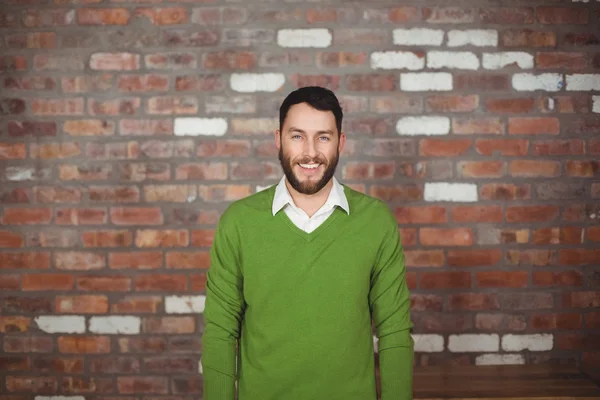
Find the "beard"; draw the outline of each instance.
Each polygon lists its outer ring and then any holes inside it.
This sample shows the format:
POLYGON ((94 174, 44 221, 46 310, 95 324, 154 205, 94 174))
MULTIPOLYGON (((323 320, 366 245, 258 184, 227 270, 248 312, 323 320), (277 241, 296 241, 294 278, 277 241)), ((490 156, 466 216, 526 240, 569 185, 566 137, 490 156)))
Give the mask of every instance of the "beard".
POLYGON ((325 158, 318 156, 313 159, 307 157, 303 158, 298 161, 292 162, 291 158, 285 155, 283 149, 283 143, 280 147, 278 157, 285 175, 291 186, 298 192, 307 195, 312 195, 322 190, 334 175, 339 159, 339 151, 336 147, 336 154, 328 163, 325 158), (325 170, 322 177, 316 182, 308 180, 304 182, 300 181, 294 172, 293 167, 299 163, 304 164, 308 164, 312 162, 320 164, 325 167, 325 170))

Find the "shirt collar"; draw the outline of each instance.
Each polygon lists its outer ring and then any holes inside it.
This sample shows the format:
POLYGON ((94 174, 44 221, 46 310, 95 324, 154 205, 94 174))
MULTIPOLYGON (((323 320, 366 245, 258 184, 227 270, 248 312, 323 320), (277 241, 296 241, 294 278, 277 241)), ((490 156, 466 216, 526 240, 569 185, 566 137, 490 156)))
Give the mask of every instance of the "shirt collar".
MULTIPOLYGON (((294 205, 294 203, 285 182, 285 176, 283 176, 276 187, 272 205, 272 214, 274 215, 288 204, 294 205)), ((344 192, 344 187, 339 183, 335 177, 332 177, 333 185, 325 204, 328 204, 334 206, 340 206, 348 215, 350 211, 347 198, 344 192)))

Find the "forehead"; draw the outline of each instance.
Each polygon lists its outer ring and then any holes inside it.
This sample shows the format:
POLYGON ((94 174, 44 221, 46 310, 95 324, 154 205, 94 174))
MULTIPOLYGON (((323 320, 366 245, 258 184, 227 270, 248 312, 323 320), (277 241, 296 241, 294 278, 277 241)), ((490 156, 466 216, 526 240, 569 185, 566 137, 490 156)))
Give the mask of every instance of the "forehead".
POLYGON ((333 113, 334 112, 317 110, 306 103, 301 103, 291 106, 285 119, 283 130, 293 127, 307 131, 314 130, 320 130, 329 129, 333 131, 337 131, 335 117, 333 113))

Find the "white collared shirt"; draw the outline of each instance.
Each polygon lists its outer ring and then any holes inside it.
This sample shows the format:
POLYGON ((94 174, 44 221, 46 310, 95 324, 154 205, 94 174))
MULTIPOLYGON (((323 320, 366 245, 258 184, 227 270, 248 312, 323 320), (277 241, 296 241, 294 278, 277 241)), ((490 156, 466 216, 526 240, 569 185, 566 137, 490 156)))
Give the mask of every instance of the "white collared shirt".
POLYGON ((296 206, 288 190, 285 181, 286 179, 284 175, 276 187, 272 207, 272 212, 275 216, 282 208, 291 221, 299 228, 308 233, 310 233, 323 223, 327 218, 333 214, 335 207, 339 206, 349 214, 350 210, 343 186, 337 181, 335 177, 332 177, 333 183, 331 190, 327 199, 323 206, 310 218, 301 208, 296 206))

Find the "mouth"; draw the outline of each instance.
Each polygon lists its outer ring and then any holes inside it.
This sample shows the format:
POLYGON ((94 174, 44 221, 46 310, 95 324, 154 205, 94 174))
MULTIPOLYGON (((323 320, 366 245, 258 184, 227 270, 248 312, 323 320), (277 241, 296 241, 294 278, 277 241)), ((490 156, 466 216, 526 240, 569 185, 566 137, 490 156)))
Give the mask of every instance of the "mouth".
POLYGON ((303 164, 299 163, 297 164, 305 174, 312 174, 316 173, 316 172, 322 164, 318 163, 308 164, 303 164))

